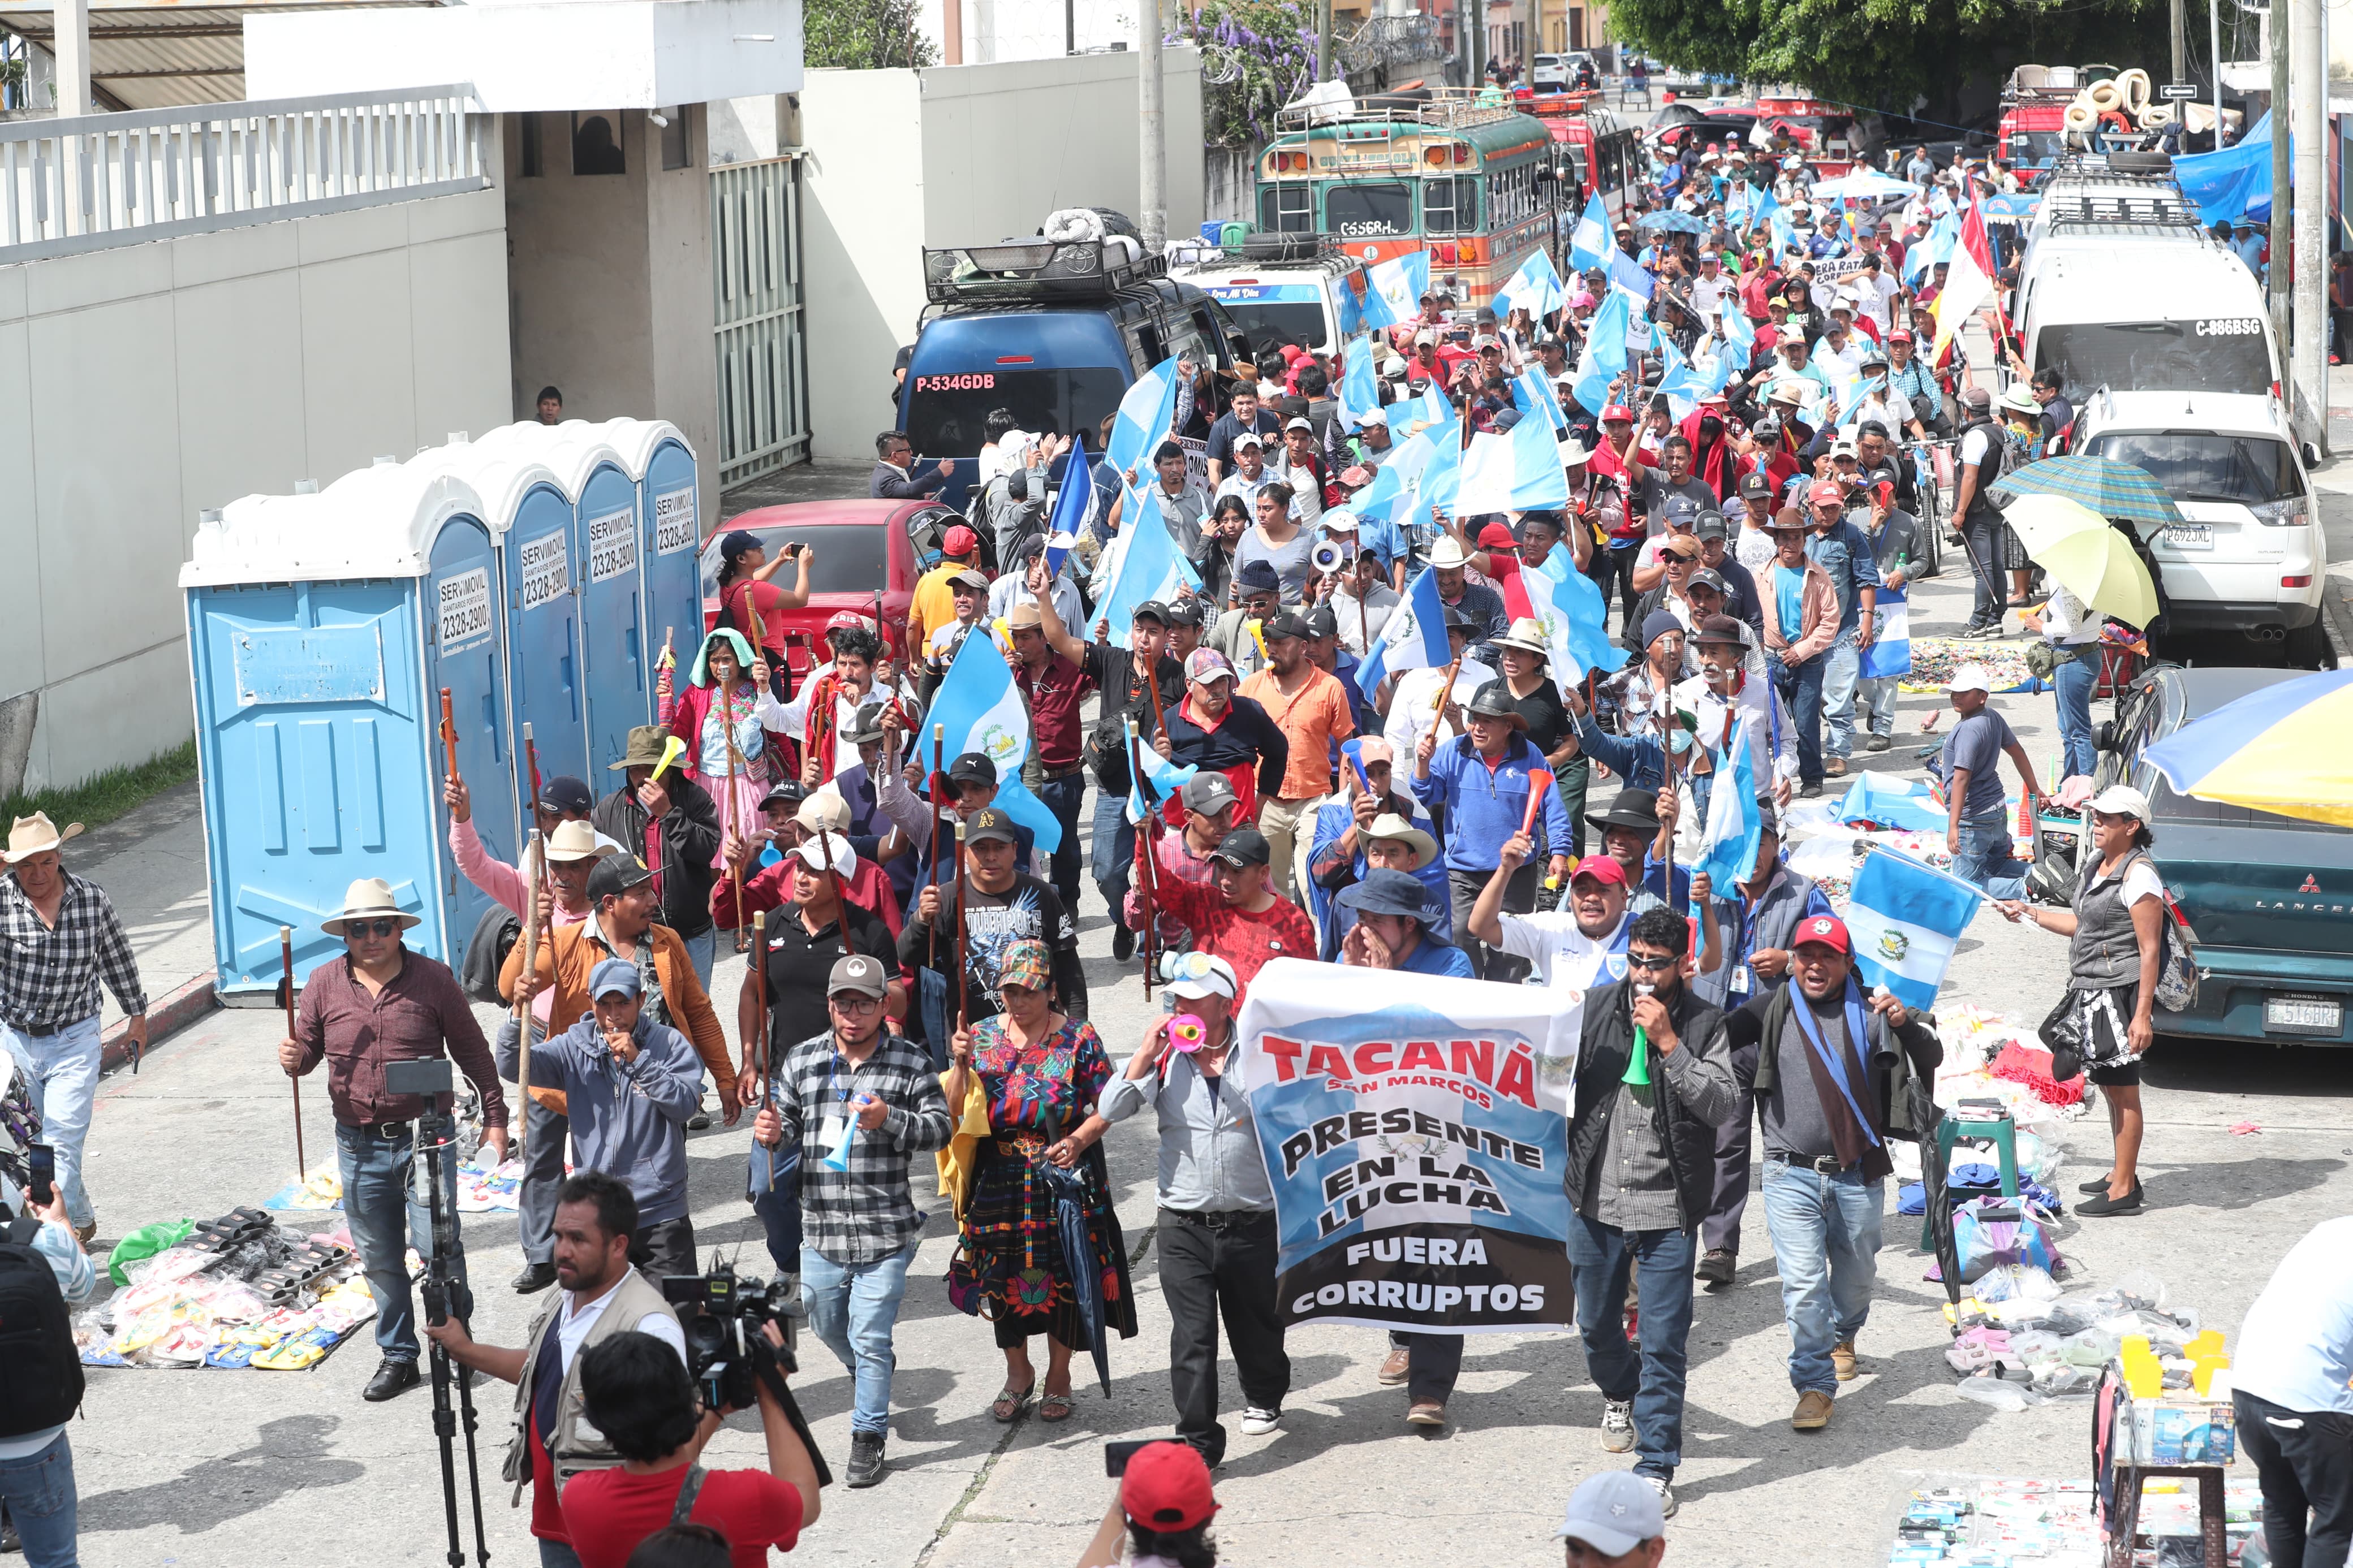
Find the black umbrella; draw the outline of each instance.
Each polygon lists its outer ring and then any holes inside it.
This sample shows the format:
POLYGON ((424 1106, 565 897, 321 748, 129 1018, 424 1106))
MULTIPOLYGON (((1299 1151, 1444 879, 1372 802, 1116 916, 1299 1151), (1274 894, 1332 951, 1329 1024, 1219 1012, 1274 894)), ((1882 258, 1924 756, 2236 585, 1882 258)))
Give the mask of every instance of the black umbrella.
POLYGON ((1103 1393, 1109 1396, 1106 1316, 1102 1293, 1102 1282, 1088 1224, 1088 1203, 1083 1174, 1077 1167, 1065 1170, 1048 1160, 1035 1167, 1055 1196, 1057 1229, 1065 1265, 1072 1283, 1082 1326, 1103 1393))
POLYGON ((1940 1110, 1927 1127, 1919 1143, 1926 1221, 1942 1282, 1950 1301, 1957 1308, 1962 1294, 1961 1266, 1955 1232, 1953 1208, 1948 1195, 1947 1155, 1937 1131, 1944 1119, 1940 1110))

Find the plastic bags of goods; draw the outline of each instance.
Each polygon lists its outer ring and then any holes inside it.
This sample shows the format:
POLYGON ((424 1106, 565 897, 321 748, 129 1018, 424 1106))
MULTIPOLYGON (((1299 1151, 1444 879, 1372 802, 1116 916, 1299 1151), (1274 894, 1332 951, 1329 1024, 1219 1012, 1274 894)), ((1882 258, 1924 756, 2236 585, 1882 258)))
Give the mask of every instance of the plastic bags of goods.
POLYGON ((74 1318, 76 1337, 85 1363, 120 1366, 295 1369, 313 1365, 375 1311, 347 1237, 289 1237, 262 1209, 244 1208, 188 1226, 182 1243, 125 1266, 123 1289, 74 1318))

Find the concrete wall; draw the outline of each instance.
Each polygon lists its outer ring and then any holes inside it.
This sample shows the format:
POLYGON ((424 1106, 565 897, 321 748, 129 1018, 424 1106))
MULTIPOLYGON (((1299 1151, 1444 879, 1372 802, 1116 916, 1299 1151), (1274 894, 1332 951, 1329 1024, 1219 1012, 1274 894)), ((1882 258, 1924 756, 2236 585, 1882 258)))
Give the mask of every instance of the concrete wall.
MULTIPOLYGON (((1001 63, 1062 57, 1072 51, 1071 36, 1075 31, 1075 51, 1104 50, 1117 44, 1135 48, 1143 6, 1137 0, 1071 0, 1067 13, 1064 0, 960 0, 962 61, 968 64, 1001 63)), ((942 61, 947 59, 944 0, 919 0, 917 27, 934 44, 942 61)))
POLYGON ((142 761, 185 741, 192 728, 183 600, 175 580, 201 510, 311 478, 324 484, 380 455, 405 457, 456 430, 482 431, 507 419, 509 406, 502 198, 495 189, 0 267, 0 532, 13 556, 0 581, 0 703, 39 693, 22 785, 70 785, 106 767, 142 761))
MULTIPOLYGON (((1051 209, 1098 205, 1135 215, 1140 185, 1136 55, 1122 52, 1022 62, 904 71, 811 71, 799 99, 806 165, 804 249, 811 300, 807 344, 809 365, 841 369, 812 388, 813 455, 821 459, 871 458, 873 434, 896 423, 883 375, 898 346, 913 342, 924 300, 920 266, 923 247, 989 241, 1033 232, 1051 209)), ((1176 47, 1164 52, 1168 233, 1195 233, 1203 218, 1201 99, 1197 52, 1176 47)))
POLYGON ((512 344, 510 418, 531 418, 538 389, 551 384, 564 392, 566 416, 598 421, 617 416, 663 417, 680 427, 702 459, 703 515, 716 515, 717 414, 712 329, 706 104, 683 111, 689 136, 688 167, 663 169, 661 132, 640 110, 606 110, 538 112, 540 173, 524 176, 525 115, 501 116, 512 344), (625 170, 618 174, 578 174, 573 167, 574 126, 599 114, 613 126, 625 170))

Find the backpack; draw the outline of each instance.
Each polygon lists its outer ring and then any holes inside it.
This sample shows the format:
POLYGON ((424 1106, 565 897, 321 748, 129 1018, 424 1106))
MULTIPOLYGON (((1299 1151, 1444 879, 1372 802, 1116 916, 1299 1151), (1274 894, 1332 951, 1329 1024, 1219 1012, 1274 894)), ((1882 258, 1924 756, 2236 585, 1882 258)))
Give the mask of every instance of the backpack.
POLYGON ((0 1233, 0 1439, 21 1436, 63 1424, 75 1415, 83 1398, 84 1376, 62 1291, 47 1259, 31 1245, 43 1222, 34 1215, 15 1217, 0 1233))

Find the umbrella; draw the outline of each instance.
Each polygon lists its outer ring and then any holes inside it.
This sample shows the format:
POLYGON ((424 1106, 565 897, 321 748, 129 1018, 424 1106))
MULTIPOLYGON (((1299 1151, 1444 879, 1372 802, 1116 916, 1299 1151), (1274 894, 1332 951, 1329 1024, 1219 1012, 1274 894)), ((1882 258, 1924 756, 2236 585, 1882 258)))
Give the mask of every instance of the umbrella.
POLYGON ((2150 474, 2136 466, 2096 456, 2071 455, 2041 460, 2002 476, 1991 489, 1997 495, 2006 491, 2010 496, 2052 495, 2076 501, 2102 517, 2161 526, 2184 521, 2180 511, 2171 498, 2150 474))
POLYGON ((2054 495, 2028 495, 2010 503, 2001 513, 2031 557, 2094 612, 2112 616, 2135 627, 2146 627, 2158 613, 2155 585, 2128 540, 2102 515, 2079 502, 2054 495))
POLYGON ((1830 180, 1818 181, 1811 186, 1810 195, 1816 199, 1840 198, 1908 198, 1920 195, 1920 187, 1909 182, 1875 171, 1865 170, 1830 180))
MULTIPOLYGON (((1962 1297, 1961 1268, 1947 1184, 1947 1152, 1938 1137, 1937 1127, 1943 1115, 1939 1112, 1921 1122, 1926 1129, 1919 1142, 1926 1240, 1937 1262, 1939 1280, 1956 1308, 1962 1297)), ((1933 1104, 1915 1082, 1913 1088, 1916 1110, 1935 1110, 1933 1104)))
POLYGON ((1637 221, 1636 227, 1642 228, 1662 229, 1699 235, 1707 232, 1707 226, 1694 216, 1672 209, 1664 209, 1641 216, 1637 221))
POLYGON ((1072 1282, 1082 1325, 1103 1393, 1109 1396, 1107 1334, 1101 1276, 1088 1224, 1088 1205, 1082 1173, 1076 1167, 1067 1171, 1047 1161, 1033 1167, 1055 1194, 1057 1228, 1065 1267, 1072 1282))
POLYGON ((2328 670, 2284 680, 2242 696, 2189 723, 2143 752, 2176 791, 2198 798, 2327 824, 2353 827, 2353 671, 2328 670))

